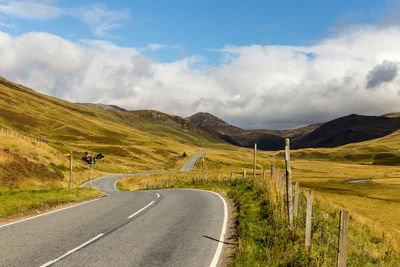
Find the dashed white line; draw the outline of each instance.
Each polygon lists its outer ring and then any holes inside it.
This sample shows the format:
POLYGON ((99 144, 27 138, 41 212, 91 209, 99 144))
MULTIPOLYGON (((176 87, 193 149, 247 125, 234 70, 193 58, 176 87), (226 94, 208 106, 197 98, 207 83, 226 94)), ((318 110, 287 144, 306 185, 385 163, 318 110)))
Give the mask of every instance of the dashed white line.
POLYGON ((154 202, 155 201, 151 201, 150 203, 141 209, 129 216, 126 218, 130 219, 138 214, 144 210, 148 207, 152 205, 154 202))
POLYGON ((40 266, 41 267, 45 267, 49 266, 62 259, 73 253, 78 250, 84 247, 98 239, 104 235, 104 233, 102 233, 98 235, 84 243, 77 247, 71 250, 59 257, 40 266))

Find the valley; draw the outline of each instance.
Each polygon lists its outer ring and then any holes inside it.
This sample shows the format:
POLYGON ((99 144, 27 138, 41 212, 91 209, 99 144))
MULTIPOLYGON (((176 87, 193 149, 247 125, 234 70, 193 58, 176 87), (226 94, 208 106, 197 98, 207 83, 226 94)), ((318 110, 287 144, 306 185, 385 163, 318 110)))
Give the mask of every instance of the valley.
MULTIPOLYGON (((204 178, 204 171, 214 179, 219 176, 228 179, 232 171, 233 177, 242 177, 245 169, 248 177, 252 177, 252 147, 256 142, 260 149, 257 153, 257 177, 261 177, 263 169, 270 170, 272 164, 284 171, 283 139, 289 137, 292 141, 292 158, 293 182, 299 182, 301 193, 312 188, 318 201, 335 209, 347 209, 356 223, 352 227, 365 227, 375 235, 385 237, 394 248, 399 248, 400 240, 399 223, 396 219, 400 211, 400 136, 398 116, 393 114, 378 117, 370 116, 351 115, 329 122, 292 130, 244 130, 228 124, 212 115, 195 116, 184 118, 152 110, 130 111, 107 105, 76 104, 38 93, 25 87, 0 78, 0 126, 21 136, 40 138, 46 142, 36 142, 3 132, 0 135, 1 152, 0 157, 0 223, 6 222, 59 207, 99 197, 102 192, 93 188, 80 188, 90 177, 90 166, 81 160, 84 152, 105 154, 105 158, 97 161, 94 170, 94 178, 110 174, 127 175, 146 172, 164 172, 154 176, 128 176, 119 181, 116 187, 121 190, 136 190, 148 188, 157 180, 184 178, 188 181, 184 186, 187 187, 194 175, 204 178), (200 160, 196 162, 194 171, 184 174, 178 172, 190 156, 204 150, 205 168, 200 160), (73 190, 68 190, 69 162, 66 153, 73 152, 74 175, 73 190), (368 179, 360 183, 348 183, 349 180, 368 179), (208 120, 202 120, 201 116, 206 116, 208 120)), ((219 185, 206 188, 226 193, 230 190, 219 185)))

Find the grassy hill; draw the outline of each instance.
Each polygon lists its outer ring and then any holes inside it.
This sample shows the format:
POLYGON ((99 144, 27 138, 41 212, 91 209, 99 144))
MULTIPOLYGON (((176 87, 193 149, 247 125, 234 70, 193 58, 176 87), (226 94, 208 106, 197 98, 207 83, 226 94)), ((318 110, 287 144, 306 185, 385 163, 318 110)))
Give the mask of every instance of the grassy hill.
MULTIPOLYGON (((61 153, 45 143, 28 140, 19 136, 12 135, 1 131, 0 136, 0 223, 13 218, 31 214, 52 208, 62 206, 68 203, 86 200, 98 197, 102 194, 96 189, 82 188, 78 188, 79 185, 90 177, 90 171, 77 161, 74 162, 74 188, 71 190, 67 189, 69 174, 69 160, 61 153)), ((100 173, 95 172, 94 177, 100 176, 100 173)))
MULTIPOLYGON (((89 178, 91 174, 81 159, 85 151, 92 153, 103 153, 106 157, 96 162, 95 170, 104 172, 121 173, 130 173, 148 170, 172 170, 180 168, 188 156, 206 148, 222 148, 227 145, 219 138, 201 130, 189 120, 155 111, 126 111, 115 108, 105 110, 101 105, 90 106, 72 103, 41 94, 0 77, 0 126, 24 136, 45 139, 47 143, 39 143, 4 133, 0 133, 0 217, 10 218, 27 214, 67 203, 98 197, 101 193, 93 189, 77 188, 89 178), (69 164, 65 154, 73 150, 74 164, 74 190, 68 190, 69 164)), ((95 172, 95 176, 101 176, 100 172, 95 172)))
POLYGON ((225 143, 217 137, 203 131, 188 120, 175 116, 171 116, 157 111, 126 111, 114 109, 109 110, 72 103, 38 93, 32 90, 0 78, 0 126, 6 127, 31 137, 40 137, 46 139, 50 146, 63 153, 73 150, 78 160, 85 151, 105 154, 106 156, 97 166, 98 170, 113 172, 134 172, 152 169, 165 170, 177 168, 185 160, 182 156, 184 152, 188 155, 195 153, 202 147, 208 147, 221 145, 225 143))

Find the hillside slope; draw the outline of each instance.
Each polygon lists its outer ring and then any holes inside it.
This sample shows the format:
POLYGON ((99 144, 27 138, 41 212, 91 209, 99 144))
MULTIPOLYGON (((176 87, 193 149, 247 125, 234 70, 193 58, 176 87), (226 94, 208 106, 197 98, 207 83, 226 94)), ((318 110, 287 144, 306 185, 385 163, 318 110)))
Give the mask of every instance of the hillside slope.
POLYGON ((365 116, 354 114, 325 123, 308 135, 297 141, 294 146, 295 148, 316 147, 335 147, 346 144, 370 140, 388 135, 399 129, 400 129, 400 118, 389 118, 381 116, 365 116))
POLYGON ((0 126, 12 129, 26 136, 45 138, 50 146, 63 153, 73 150, 76 155, 83 155, 84 151, 106 154, 105 158, 98 162, 97 168, 104 171, 113 172, 133 172, 151 169, 165 170, 177 168, 185 159, 182 155, 189 155, 195 153, 202 147, 208 147, 222 145, 227 145, 221 139, 200 129, 190 121, 179 117, 153 111, 127 111, 115 109, 106 109, 72 103, 38 93, 28 88, 11 82, 0 77, 0 126))

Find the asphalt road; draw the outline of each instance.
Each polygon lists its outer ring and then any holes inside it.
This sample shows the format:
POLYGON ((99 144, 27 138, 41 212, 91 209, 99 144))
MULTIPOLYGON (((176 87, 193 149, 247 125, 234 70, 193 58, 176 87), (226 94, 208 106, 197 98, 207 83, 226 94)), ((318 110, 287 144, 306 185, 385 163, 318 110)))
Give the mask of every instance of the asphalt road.
MULTIPOLYGON (((226 225, 227 208, 225 200, 217 194, 209 191, 189 190, 184 189, 124 192, 115 191, 115 183, 122 175, 98 178, 93 183, 109 196, 89 202, 53 212, 0 226, 0 266, 159 266, 215 266, 219 259, 226 225)), ((189 160, 183 169, 193 166, 193 161, 189 160)), ((194 160, 202 155, 197 155, 194 160)))

